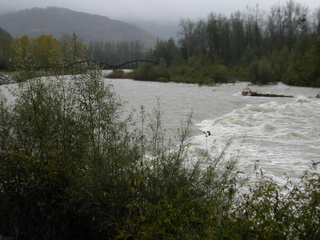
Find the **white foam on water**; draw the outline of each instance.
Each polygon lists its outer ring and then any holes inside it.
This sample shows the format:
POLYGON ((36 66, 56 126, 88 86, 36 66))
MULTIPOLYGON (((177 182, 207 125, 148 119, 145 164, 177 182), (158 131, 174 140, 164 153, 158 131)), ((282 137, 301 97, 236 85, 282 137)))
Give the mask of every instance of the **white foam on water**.
POLYGON ((227 157, 236 157, 238 161, 238 169, 244 171, 251 171, 257 161, 264 172, 278 182, 283 182, 285 173, 294 179, 299 178, 305 170, 308 170, 311 163, 320 161, 320 101, 317 99, 311 99, 303 97, 298 97, 289 102, 285 103, 273 101, 261 104, 248 104, 243 108, 234 110, 225 115, 212 120, 205 120, 200 123, 196 124, 201 131, 211 131, 212 136, 198 135, 191 139, 191 145, 190 150, 196 152, 199 148, 207 149, 212 156, 217 157, 228 143, 232 141, 226 152, 227 157))

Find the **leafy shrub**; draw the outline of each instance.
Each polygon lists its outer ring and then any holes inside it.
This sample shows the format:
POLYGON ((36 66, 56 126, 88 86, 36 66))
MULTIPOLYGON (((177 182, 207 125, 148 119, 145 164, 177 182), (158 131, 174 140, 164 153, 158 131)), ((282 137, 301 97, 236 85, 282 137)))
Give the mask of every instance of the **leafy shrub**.
POLYGON ((254 83, 267 84, 271 82, 275 82, 277 78, 275 76, 275 71, 273 68, 273 67, 267 59, 263 59, 261 60, 252 62, 249 69, 250 79, 250 81, 254 83))
POLYGON ((114 71, 106 75, 107 78, 113 78, 117 79, 115 78, 120 78, 120 79, 125 77, 125 73, 126 72, 122 71, 117 70, 119 71, 114 71))
POLYGON ((166 67, 164 62, 163 62, 156 66, 153 66, 149 64, 144 64, 140 66, 139 67, 139 68, 134 71, 132 75, 134 80, 154 81, 160 81, 165 82, 170 81, 170 74, 168 68, 166 67))

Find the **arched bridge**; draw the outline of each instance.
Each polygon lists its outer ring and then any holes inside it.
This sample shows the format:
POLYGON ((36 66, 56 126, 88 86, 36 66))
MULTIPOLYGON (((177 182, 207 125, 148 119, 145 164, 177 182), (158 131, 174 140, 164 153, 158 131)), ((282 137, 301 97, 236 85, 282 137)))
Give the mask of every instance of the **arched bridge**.
POLYGON ((98 61, 87 60, 79 61, 68 65, 64 68, 70 68, 73 66, 80 64, 84 64, 88 67, 93 64, 96 65, 100 66, 103 70, 111 70, 115 71, 121 69, 133 69, 138 68, 140 64, 147 63, 153 64, 154 65, 158 65, 159 63, 155 61, 142 59, 136 59, 138 60, 133 60, 122 63, 117 65, 113 65, 106 63, 98 61))

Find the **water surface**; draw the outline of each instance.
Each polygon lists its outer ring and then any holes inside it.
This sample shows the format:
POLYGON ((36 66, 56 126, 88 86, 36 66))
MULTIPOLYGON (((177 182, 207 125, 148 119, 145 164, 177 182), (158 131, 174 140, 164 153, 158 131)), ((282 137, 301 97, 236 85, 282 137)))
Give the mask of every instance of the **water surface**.
POLYGON ((143 105, 150 112, 156 105, 159 98, 161 107, 164 112, 164 125, 170 134, 175 134, 183 121, 187 118, 188 114, 192 112, 191 151, 196 152, 200 149, 206 149, 213 155, 219 155, 226 145, 231 142, 227 152, 227 157, 236 157, 238 161, 238 169, 251 172, 257 162, 266 175, 279 182, 283 182, 287 173, 293 180, 302 175, 303 171, 308 170, 311 162, 320 162, 320 99, 314 98, 319 93, 320 89, 314 88, 291 87, 283 84, 264 86, 252 86, 251 88, 264 93, 270 93, 292 95, 294 98, 245 97, 241 96, 241 91, 246 87, 247 83, 224 84, 212 87, 200 86, 192 84, 160 83, 117 79, 113 80, 106 79, 105 81, 112 84, 123 100, 127 101, 128 107, 138 109, 143 105), (209 130, 213 135, 207 137, 202 133, 209 130))

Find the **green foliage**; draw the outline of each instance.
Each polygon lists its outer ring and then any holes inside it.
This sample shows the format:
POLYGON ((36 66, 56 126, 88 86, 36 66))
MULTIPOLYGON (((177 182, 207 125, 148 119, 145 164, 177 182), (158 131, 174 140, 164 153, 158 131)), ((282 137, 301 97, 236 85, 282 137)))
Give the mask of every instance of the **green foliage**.
POLYGON ((161 62, 159 61, 163 60, 166 62, 166 66, 172 66, 172 65, 178 57, 179 59, 179 51, 177 46, 172 38, 171 38, 167 41, 161 41, 159 40, 156 45, 154 50, 153 51, 153 57, 156 61, 161 62))
POLYGON ((122 71, 116 70, 118 71, 114 71, 106 75, 107 78, 115 78, 113 79, 120 78, 125 78, 126 76, 125 72, 123 71, 122 71))
POLYGON ((250 67, 250 73, 249 71, 250 77, 250 81, 254 83, 266 84, 271 82, 275 82, 275 72, 269 61, 266 59, 262 59, 262 60, 253 62, 250 67))
POLYGON ((311 84, 310 85, 314 87, 320 87, 320 68, 319 70, 320 62, 320 37, 318 37, 315 43, 311 48, 309 53, 310 61, 311 80, 311 84))
POLYGON ((86 46, 74 32, 72 36, 69 34, 65 34, 59 39, 59 43, 62 55, 63 63, 64 66, 68 66, 77 62, 80 61, 84 60, 86 58, 87 48, 86 46))
POLYGON ((30 69, 28 70, 34 69, 35 61, 31 53, 32 53, 32 46, 31 39, 27 36, 23 36, 23 37, 15 39, 14 40, 11 46, 12 47, 11 52, 12 50, 12 57, 13 64, 16 69, 30 69))
POLYGON ((229 75, 226 67, 219 63, 212 63, 205 55, 200 57, 190 57, 185 65, 181 66, 176 66, 172 68, 173 76, 174 74, 173 80, 190 83, 197 83, 200 85, 212 85, 218 83, 227 83, 229 79, 229 75))
MULTIPOLYGON (((256 7, 247 6, 247 12, 236 12, 231 14, 229 18, 221 14, 212 13, 208 15, 206 20, 200 19, 196 21, 192 21, 189 19, 184 19, 180 21, 178 36, 178 43, 181 50, 181 55, 187 59, 201 56, 205 54, 216 63, 218 59, 229 71, 235 68, 242 68, 241 72, 247 71, 248 66, 250 66, 249 73, 245 80, 249 80, 255 83, 266 84, 270 82, 274 82, 283 81, 288 84, 304 86, 319 86, 318 75, 309 67, 312 65, 319 69, 319 64, 313 64, 310 62, 317 62, 310 51, 310 47, 318 34, 316 27, 311 27, 315 19, 309 18, 308 9, 300 4, 289 0, 286 4, 273 6, 267 13, 256 7)), ((210 84, 213 82, 198 74, 200 84, 210 84)), ((242 76, 232 76, 232 78, 241 79, 242 76)), ((316 10, 313 16, 318 16, 316 10)), ((194 78, 190 81, 194 82, 194 78)))
POLYGON ((290 55, 288 67, 284 75, 284 83, 291 85, 301 86, 320 87, 319 76, 319 69, 318 64, 319 52, 318 50, 319 40, 313 41, 313 39, 307 38, 302 41, 298 41, 294 46, 294 49, 291 55, 290 55))
POLYGON ((143 64, 136 69, 132 74, 133 79, 137 80, 152 81, 160 81, 165 82, 170 81, 170 74, 169 70, 166 66, 166 63, 163 61, 161 61, 159 65, 155 66, 153 66, 150 64, 143 64))
POLYGON ((43 35, 36 38, 33 42, 33 54, 36 59, 37 59, 38 65, 37 67, 43 69, 57 68, 61 68, 62 66, 62 55, 61 51, 60 46, 57 40, 55 39, 50 35, 43 35))
POLYGON ((248 81, 249 77, 249 67, 234 66, 226 69, 230 71, 229 74, 231 83, 232 82, 239 80, 240 81, 248 81))
MULTIPOLYGON (((288 46, 284 46, 282 50, 279 53, 276 60, 272 62, 276 63, 275 64, 277 77, 278 76, 282 76, 283 74, 286 70, 288 66, 289 56, 290 58, 290 53, 287 47, 288 46)), ((279 80, 281 80, 280 78, 279 80)))
POLYGON ((281 187, 266 178, 262 177, 255 187, 250 189, 250 193, 244 195, 235 214, 238 215, 235 217, 241 221, 235 221, 235 231, 241 231, 244 238, 249 239, 317 239, 320 235, 318 224, 320 217, 319 211, 316 209, 320 202, 319 195, 320 190, 319 177, 316 168, 316 164, 313 164, 309 171, 306 171, 299 184, 295 184, 289 180, 285 186, 281 187))
POLYGON ((212 85, 218 83, 228 83, 229 75, 226 66, 218 63, 211 63, 205 55, 200 57, 190 57, 187 61, 183 63, 179 63, 170 67, 166 67, 166 64, 164 60, 161 61, 159 65, 155 66, 147 65, 143 65, 133 72, 132 77, 137 80, 156 81, 162 81, 164 82, 171 81, 187 83, 195 83, 201 85, 212 85))
POLYGON ((277 238, 294 239, 317 239, 320 235, 318 225, 320 218, 319 212, 320 202, 319 176, 315 163, 298 184, 288 182, 283 189, 263 176, 258 176, 255 185, 244 185, 246 177, 237 171, 236 160, 224 158, 224 150, 219 158, 213 159, 205 151, 197 156, 189 156, 187 141, 191 116, 187 121, 184 128, 180 129, 175 140, 167 139, 161 121, 162 112, 159 107, 147 115, 142 107, 140 117, 134 122, 131 115, 123 112, 122 104, 109 85, 103 85, 101 71, 91 70, 85 73, 66 77, 36 78, 21 84, 16 93, 16 100, 11 106, 1 96, 0 104, 0 234, 18 239, 196 239, 273 239, 277 238))
POLYGON ((87 49, 83 43, 78 38, 74 33, 73 37, 67 34, 62 37, 60 41, 58 41, 50 35, 42 35, 36 38, 32 39, 27 36, 24 36, 13 40, 11 46, 12 68, 21 71, 20 82, 38 76, 68 73, 80 73, 84 66, 77 66, 75 63, 82 61, 86 58, 87 49))
POLYGON ((12 40, 12 36, 7 32, 0 27, 0 69, 3 70, 11 70, 10 53, 10 48, 12 40))

